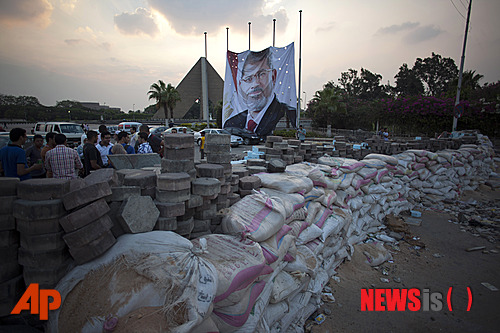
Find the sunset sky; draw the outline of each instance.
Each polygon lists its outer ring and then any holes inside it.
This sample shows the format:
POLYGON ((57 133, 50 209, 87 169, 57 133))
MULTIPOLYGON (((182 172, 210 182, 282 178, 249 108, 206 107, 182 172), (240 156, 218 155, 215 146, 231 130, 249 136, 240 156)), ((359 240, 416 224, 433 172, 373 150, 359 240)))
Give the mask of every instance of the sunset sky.
MULTIPOLYGON (((382 75, 384 85, 388 80, 392 84, 400 66, 405 63, 412 67, 416 58, 430 57, 432 52, 454 59, 459 67, 464 37, 467 0, 322 0, 259 0, 253 1, 231 0, 0 0, 0 94, 37 96, 41 103, 48 106, 65 99, 97 102, 127 111, 134 107, 142 110, 152 103, 146 98, 149 86, 160 79, 175 86, 205 52, 204 31, 208 32, 208 60, 223 79, 225 70, 226 27, 229 27, 229 50, 239 53, 248 49, 248 22, 251 21, 251 49, 257 51, 272 45, 272 19, 276 18, 276 46, 281 47, 295 41, 295 62, 298 69, 299 31, 299 10, 302 9, 302 92, 299 97, 309 100, 328 81, 337 81, 341 72, 362 67, 382 75)), ((485 76, 481 83, 500 81, 500 0, 474 0, 467 44, 465 67, 485 76)))

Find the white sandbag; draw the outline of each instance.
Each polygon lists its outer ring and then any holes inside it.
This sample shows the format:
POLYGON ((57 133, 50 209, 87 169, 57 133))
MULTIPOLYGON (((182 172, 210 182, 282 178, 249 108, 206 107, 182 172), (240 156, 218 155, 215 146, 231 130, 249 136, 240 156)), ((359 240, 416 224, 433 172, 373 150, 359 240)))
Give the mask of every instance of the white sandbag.
POLYGON ((220 332, 217 326, 211 317, 207 317, 204 321, 194 328, 193 329, 190 333, 215 333, 220 332))
POLYGON ((425 150, 421 150, 411 149, 406 151, 407 153, 411 153, 415 155, 415 156, 422 157, 423 157, 427 155, 427 151, 425 150))
POLYGON ((346 190, 345 189, 347 188, 352 185, 351 184, 353 179, 356 174, 357 173, 347 173, 345 174, 339 178, 340 182, 338 186, 338 188, 346 190))
POLYGON ((334 235, 339 234, 342 229, 344 226, 346 221, 343 217, 336 214, 331 214, 326 220, 322 228, 322 233, 319 237, 321 241, 325 242, 326 239, 332 235, 334 235))
POLYGON ((294 221, 299 220, 305 220, 307 216, 307 211, 305 207, 303 207, 299 209, 294 211, 291 216, 288 217, 285 221, 286 224, 288 224, 294 221))
POLYGON ((347 195, 344 190, 339 192, 336 192, 337 194, 336 198, 334 202, 334 205, 341 208, 347 208, 346 200, 347 196, 347 195))
POLYGON ((325 188, 327 188, 327 181, 326 177, 324 173, 318 169, 313 169, 308 175, 307 177, 311 179, 313 181, 313 185, 315 186, 319 186, 325 188))
POLYGON ((306 193, 310 191, 313 187, 313 182, 309 178, 303 177, 294 176, 289 174, 283 173, 261 173, 255 175, 260 178, 262 182, 262 187, 272 188, 286 193, 306 193))
POLYGON ((284 224, 286 213, 284 207, 277 201, 262 193, 251 194, 246 196, 229 208, 221 223, 223 232, 227 234, 240 234, 253 240, 259 242, 267 239, 278 232, 284 224))
POLYGON ((316 239, 304 244, 316 255, 322 254, 321 253, 324 247, 324 243, 319 240, 320 239, 316 239))
POLYGON ((288 329, 291 323, 296 320, 298 316, 302 314, 303 310, 307 305, 311 297, 311 292, 304 292, 298 294, 292 298, 289 302, 289 312, 284 315, 281 319, 272 326, 270 332, 272 333, 283 332, 287 332, 288 329))
POLYGON ((354 246, 355 251, 359 251, 365 255, 366 259, 366 263, 372 266, 378 266, 388 260, 392 260, 392 256, 388 250, 384 247, 382 242, 373 242, 360 244, 354 246))
POLYGON ((325 191, 323 188, 314 186, 309 192, 308 192, 304 194, 304 199, 306 202, 311 201, 320 201, 323 196, 325 192, 325 191))
POLYGON ((361 190, 366 194, 387 194, 389 191, 383 186, 379 184, 371 184, 373 185, 365 186, 361 187, 361 190))
POLYGON ((385 167, 387 163, 379 159, 370 159, 364 158, 364 159, 360 161, 365 164, 366 167, 371 168, 380 169, 385 168, 385 167))
POLYGON ((379 169, 375 168, 373 168, 365 167, 357 171, 357 174, 363 178, 364 179, 371 179, 375 177, 376 177, 377 174, 379 169))
POLYGON ((284 301, 274 304, 270 304, 266 307, 266 311, 264 311, 264 318, 266 322, 269 327, 272 326, 279 320, 287 313, 289 309, 288 302, 284 301))
POLYGON ((322 228, 327 218, 331 215, 333 211, 332 209, 321 206, 318 211, 313 221, 311 222, 320 228, 322 228))
POLYGON ((293 293, 301 289, 305 280, 309 280, 308 276, 304 273, 299 272, 291 273, 285 271, 281 271, 276 277, 273 281, 273 287, 270 300, 272 304, 281 302, 288 297, 293 293))
POLYGON ((360 210, 363 205, 363 201, 361 197, 356 197, 349 200, 348 205, 351 209, 353 211, 360 210))
POLYGON ((314 168, 311 164, 306 162, 301 162, 303 163, 297 163, 289 165, 286 167, 285 172, 294 176, 307 177, 308 175, 314 168))
POLYGON ((305 223, 306 221, 308 225, 314 224, 313 223, 315 219, 316 215, 321 208, 323 206, 318 202, 308 202, 306 205, 307 212, 307 216, 305 220, 305 223))
POLYGON ((306 221, 296 220, 298 221, 294 221, 288 224, 291 228, 291 231, 288 233, 291 235, 297 238, 303 230, 304 230, 309 226, 306 221))
POLYGON ((295 261, 289 262, 286 265, 282 270, 289 272, 301 272, 306 273, 312 276, 315 276, 317 270, 320 264, 316 255, 307 247, 303 245, 299 245, 297 248, 296 258, 295 261))
MULTIPOLYGON (((76 267, 60 280, 56 288, 61 295, 62 305, 58 310, 50 311, 47 331, 52 332, 101 332, 106 318, 110 315, 118 317, 118 326, 125 322, 128 315, 142 310, 153 309, 162 316, 156 316, 157 321, 149 327, 154 330, 158 324, 173 332, 188 332, 202 322, 210 313, 217 288, 217 271, 211 263, 197 256, 197 250, 189 240, 169 231, 154 231, 146 233, 122 235, 111 249, 92 261, 76 267), (81 306, 89 303, 93 306, 81 306)), ((135 327, 136 323, 130 323, 128 328, 135 327)))
POLYGON ((321 197, 319 201, 322 205, 326 207, 330 207, 335 203, 337 195, 335 191, 330 189, 327 189, 323 192, 325 193, 323 197, 321 197))
POLYGON ((323 234, 323 232, 321 228, 314 224, 312 224, 302 232, 297 239, 297 245, 302 245, 307 243, 319 237, 323 234))
POLYGON ((380 160, 388 164, 395 166, 398 164, 398 160, 395 157, 387 155, 371 153, 366 156, 365 155, 365 159, 375 159, 380 160))
POLYGON ((305 206, 305 202, 304 198, 301 194, 295 193, 285 193, 277 190, 266 188, 261 188, 260 191, 277 200, 282 204, 285 209, 286 213, 286 220, 291 216, 293 212, 305 206))
POLYGON ((351 185, 352 186, 354 190, 358 190, 363 186, 367 186, 373 183, 373 180, 370 178, 364 178, 358 174, 355 174, 352 180, 351 185))
POLYGON ((295 241, 295 236, 286 234, 285 230, 291 230, 291 226, 285 225, 282 230, 265 241, 258 243, 261 245, 263 253, 269 265, 277 261, 281 261, 286 255, 291 246, 295 241))

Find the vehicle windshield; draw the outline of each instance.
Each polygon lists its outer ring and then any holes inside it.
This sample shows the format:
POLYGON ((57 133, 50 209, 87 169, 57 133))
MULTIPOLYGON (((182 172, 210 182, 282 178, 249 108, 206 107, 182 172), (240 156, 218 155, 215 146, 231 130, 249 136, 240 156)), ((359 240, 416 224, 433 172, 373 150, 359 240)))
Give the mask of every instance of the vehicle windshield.
POLYGON ((84 132, 80 125, 75 124, 61 124, 60 127, 62 133, 68 133, 83 134, 84 132))
POLYGON ((219 134, 224 134, 231 135, 227 130, 223 129, 221 130, 219 130, 219 134))

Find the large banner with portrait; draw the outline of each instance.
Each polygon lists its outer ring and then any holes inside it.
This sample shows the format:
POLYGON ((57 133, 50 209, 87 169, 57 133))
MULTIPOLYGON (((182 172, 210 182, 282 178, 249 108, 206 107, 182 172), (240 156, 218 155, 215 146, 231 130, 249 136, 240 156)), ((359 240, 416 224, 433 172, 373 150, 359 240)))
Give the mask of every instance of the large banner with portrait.
POLYGON ((270 135, 280 120, 287 118, 293 127, 297 128, 297 100, 295 80, 294 51, 294 44, 292 43, 285 47, 270 47, 258 52, 248 50, 241 53, 227 52, 226 69, 224 87, 222 119, 224 128, 234 127, 248 130, 262 137, 270 135))

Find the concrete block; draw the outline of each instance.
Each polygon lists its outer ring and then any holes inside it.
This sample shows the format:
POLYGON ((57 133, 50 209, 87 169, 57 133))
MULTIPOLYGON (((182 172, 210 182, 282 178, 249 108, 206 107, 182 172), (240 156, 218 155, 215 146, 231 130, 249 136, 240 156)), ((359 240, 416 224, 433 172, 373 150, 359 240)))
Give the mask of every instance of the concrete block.
POLYGON ((199 207, 200 206, 203 204, 203 198, 199 195, 195 195, 191 194, 189 200, 185 202, 185 205, 186 209, 199 207))
POLYGON ((74 261, 69 257, 66 261, 57 267, 44 269, 45 268, 32 268, 28 266, 24 267, 23 271, 23 275, 26 285, 33 283, 38 283, 40 288, 45 289, 53 289, 62 278, 74 267, 74 261))
POLYGON ((273 149, 287 149, 288 147, 288 143, 286 142, 273 142, 273 149))
POLYGON ((80 265, 96 258, 104 253, 116 243, 116 239, 113 235, 111 231, 106 231, 97 239, 96 239, 82 247, 69 248, 69 252, 74 259, 77 264, 80 265))
POLYGON ((17 186, 20 182, 20 179, 16 177, 0 177, 0 196, 16 196, 17 194, 17 186))
POLYGON ((210 230, 211 220, 209 219, 196 219, 195 217, 194 222, 194 226, 191 232, 194 233, 210 230))
POLYGON ((259 188, 262 186, 262 182, 260 178, 256 176, 248 176, 240 178, 239 185, 240 189, 246 190, 250 190, 259 188))
POLYGON ((212 234, 213 233, 209 230, 206 231, 196 232, 197 233, 193 232, 190 234, 190 239, 193 239, 201 237, 212 234))
POLYGON ((282 150, 283 149, 272 148, 268 148, 266 152, 266 155, 281 155, 283 153, 282 150))
POLYGON ((232 173, 232 165, 229 161, 228 163, 221 163, 218 165, 222 165, 224 169, 224 175, 227 176, 231 175, 232 173))
POLYGON ((18 244, 19 242, 19 232, 15 230, 10 230, 6 231, 1 231, 0 234, 0 247, 6 247, 14 244, 18 244))
POLYGON ((116 186, 118 183, 118 177, 114 168, 101 168, 103 169, 96 170, 91 173, 91 174, 84 178, 84 180, 87 185, 91 185, 103 182, 107 182, 111 187, 116 186))
POLYGON ((204 147, 205 151, 205 153, 210 154, 230 154, 231 150, 231 149, 230 145, 226 144, 208 144, 206 143, 204 147))
POLYGON ((194 227, 194 218, 190 218, 190 219, 183 221, 177 221, 177 226, 176 233, 177 233, 184 236, 186 235, 190 235, 191 232, 194 227))
POLYGON ((13 203, 16 199, 17 201, 17 196, 13 195, 15 196, 2 196, 0 202, 0 214, 5 215, 11 215, 12 213, 13 203))
POLYGON ((221 185, 221 190, 219 194, 220 195, 226 195, 231 192, 231 185, 228 183, 221 185))
POLYGON ((247 190, 241 189, 240 188, 239 193, 241 197, 246 197, 244 196, 250 195, 254 193, 253 190, 247 190))
POLYGON ((248 167, 249 174, 252 175, 264 172, 267 172, 267 168, 266 167, 254 166, 250 166, 252 167, 248 167))
POLYGON ((0 247, 0 263, 5 263, 18 262, 18 252, 19 246, 17 245, 12 245, 10 246, 4 247, 0 247))
POLYGON ((266 143, 282 142, 283 140, 284 139, 280 136, 267 136, 266 141, 266 143))
POLYGON ((281 157, 281 155, 279 154, 277 155, 273 154, 266 154, 265 156, 265 160, 268 161, 275 159, 280 159, 281 157))
POLYGON ((41 220, 29 220, 17 219, 16 223, 17 227, 16 228, 20 233, 28 235, 36 235, 41 234, 56 233, 63 230, 59 223, 59 219, 55 219, 41 220))
POLYGON ((239 183, 239 176, 234 174, 233 175, 232 173, 231 178, 230 184, 233 185, 238 185, 239 183))
POLYGON ((0 299, 2 300, 15 299, 16 303, 18 301, 19 297, 25 289, 25 285, 22 274, 18 276, 13 278, 7 281, 0 284, 0 299))
POLYGON ((217 213, 217 208, 216 204, 211 204, 209 209, 206 209, 198 211, 195 212, 194 217, 196 219, 204 220, 213 218, 217 213))
POLYGON ((219 211, 223 209, 229 208, 230 206, 230 202, 228 198, 226 201, 225 199, 225 201, 221 203, 217 203, 217 211, 219 211))
POLYGON ((17 257, 16 260, 12 262, 1 262, 0 265, 0 283, 6 282, 7 281, 17 276, 22 274, 22 267, 17 261, 17 257))
POLYGON ((114 154, 112 155, 108 155, 109 162, 110 161, 113 165, 113 166, 116 170, 129 169, 134 169, 132 162, 128 159, 128 155, 124 154, 114 154))
POLYGON ((118 186, 122 186, 124 181, 125 176, 132 174, 139 174, 145 171, 141 169, 140 170, 130 169, 122 169, 116 171, 116 175, 118 179, 117 187, 118 186))
POLYGON ((141 196, 146 196, 150 197, 154 200, 156 197, 156 187, 149 187, 141 189, 141 196))
POLYGON ((98 238, 105 232, 109 230, 113 227, 113 223, 110 217, 106 213, 105 215, 81 228, 63 236, 64 242, 70 247, 80 247, 85 245, 98 238))
POLYGON ((146 171, 142 171, 141 169, 141 173, 130 174, 125 176, 123 181, 123 185, 128 186, 139 186, 141 189, 151 187, 156 187, 156 181, 157 177, 155 173, 154 172, 146 171))
POLYGON ((37 201, 45 200, 58 199, 70 191, 70 180, 51 178, 45 178, 41 179, 29 179, 25 181, 19 183, 17 187, 17 194, 20 199, 30 200, 37 201))
POLYGON ((270 160, 267 168, 269 173, 278 173, 285 172, 285 171, 287 164, 286 162, 281 159, 274 159, 270 160))
POLYGON ((110 201, 114 202, 119 201, 123 201, 127 199, 128 197, 133 196, 140 196, 141 194, 141 188, 138 186, 117 186, 115 187, 111 187, 112 195, 111 193, 110 201))
POLYGON ((244 177, 249 175, 249 172, 247 167, 234 167, 231 174, 236 175, 240 178, 244 177))
POLYGON ((300 140, 292 139, 288 139, 287 141, 288 145, 299 146, 300 146, 301 143, 300 140))
POLYGON ((204 201, 211 201, 217 198, 218 194, 217 193, 209 196, 202 196, 204 201))
POLYGON ((219 194, 215 200, 214 200, 216 204, 223 203, 227 200, 228 195, 226 194, 219 194))
POLYGON ((118 213, 122 204, 122 202, 111 202, 109 206, 110 211, 109 209, 108 215, 112 221, 113 225, 110 230, 116 238, 126 233, 124 229, 122 227, 119 221, 118 217, 118 213))
POLYGON ((216 144, 223 144, 230 145, 231 140, 231 136, 227 134, 211 134, 207 133, 206 135, 205 144, 211 144, 209 145, 216 144))
POLYGON ((194 161, 192 160, 171 160, 163 158, 162 160, 161 158, 161 172, 164 173, 171 173, 186 172, 186 170, 190 170, 194 169, 194 161))
POLYGON ((222 154, 207 154, 206 156, 208 164, 209 163, 221 164, 226 163, 230 163, 231 161, 231 154, 229 153, 224 153, 222 154))
POLYGON ((34 268, 46 269, 51 268, 58 267, 66 261, 70 256, 66 244, 55 250, 39 251, 33 251, 20 247, 18 253, 19 263, 24 266, 28 266, 34 268))
POLYGON ((46 251, 55 250, 65 246, 63 239, 64 231, 60 231, 55 233, 52 233, 33 235, 21 233, 20 238, 20 244, 24 249, 28 249, 34 251, 46 251))
POLYGON ((100 199, 59 219, 59 222, 66 232, 70 232, 81 228, 109 212, 110 208, 104 199, 100 199))
POLYGON ((164 173, 160 174, 157 178, 157 189, 161 190, 170 191, 176 191, 181 190, 190 189, 191 185, 191 179, 188 173, 183 172, 181 173, 164 173))
POLYGON ((175 217, 169 217, 167 218, 163 217, 159 217, 157 222, 154 228, 154 230, 174 231, 177 229, 177 218, 175 217))
POLYGON ((294 163, 299 163, 303 162, 303 156, 294 156, 294 163))
POLYGON ((185 211, 185 205, 183 202, 179 203, 175 203, 163 202, 155 201, 155 204, 159 213, 159 217, 175 217, 184 215, 185 211))
POLYGON ((0 231, 12 230, 16 228, 16 221, 13 215, 12 214, 9 214, 5 215, 0 215, 0 231))
POLYGON ((157 201, 163 202, 178 203, 183 203, 189 200, 191 196, 190 191, 191 193, 190 188, 181 190, 173 191, 165 191, 159 190, 157 187, 156 191, 156 195, 155 196, 157 201))
POLYGON ((164 151, 164 157, 165 159, 176 160, 194 160, 194 148, 190 147, 192 148, 165 148, 164 151))
POLYGON ((21 199, 17 199, 19 200, 14 201, 13 208, 13 216, 18 219, 29 220, 42 220, 58 218, 66 214, 66 210, 64 209, 63 200, 59 199, 39 201, 32 201, 21 199))
POLYGON ((231 191, 229 192, 233 192, 233 193, 238 191, 239 190, 239 186, 238 184, 236 185, 231 185, 231 191))
POLYGON ((196 208, 186 208, 185 211, 184 215, 176 217, 178 221, 182 221, 190 218, 195 216, 194 215, 196 210, 196 208))
POLYGON ((220 181, 215 178, 198 178, 192 182, 192 193, 195 194, 205 196, 209 196, 220 193, 221 184, 220 181))
POLYGON ((197 173, 198 177, 203 178, 203 177, 208 178, 217 178, 224 177, 224 168, 223 166, 218 164, 205 163, 203 164, 199 164, 195 166, 197 173))
POLYGON ((135 196, 129 198, 123 202, 118 213, 118 219, 124 230, 128 233, 138 233, 152 231, 160 214, 160 213, 152 198, 145 196, 135 196))
POLYGON ((247 166, 266 166, 266 161, 263 159, 248 159, 247 162, 247 166))
POLYGON ((195 168, 192 169, 186 172, 189 174, 191 182, 192 181, 195 179, 196 179, 197 175, 197 172, 195 168))
POLYGON ((164 147, 167 149, 178 149, 193 148, 194 150, 194 138, 192 134, 175 133, 173 134, 165 134, 163 138, 164 140, 164 147))
POLYGON ((125 169, 140 169, 144 167, 154 167, 160 165, 161 159, 159 155, 155 153, 150 154, 142 154, 112 155, 108 155, 108 157, 113 164, 114 168, 118 170, 125 169))
POLYGON ((90 185, 78 191, 74 191, 66 194, 63 198, 64 207, 68 210, 70 210, 80 206, 85 205, 110 195, 112 194, 110 186, 107 182, 90 185))

